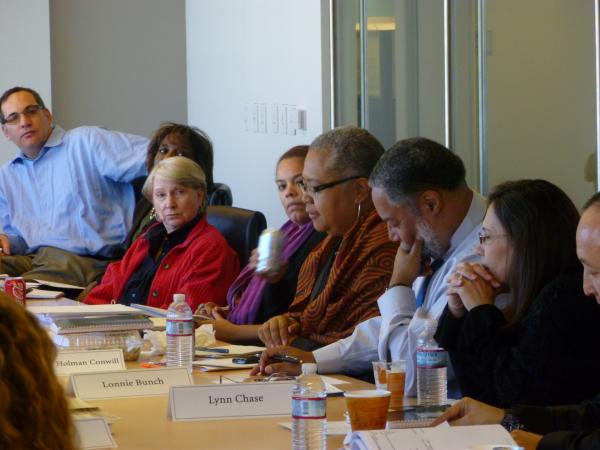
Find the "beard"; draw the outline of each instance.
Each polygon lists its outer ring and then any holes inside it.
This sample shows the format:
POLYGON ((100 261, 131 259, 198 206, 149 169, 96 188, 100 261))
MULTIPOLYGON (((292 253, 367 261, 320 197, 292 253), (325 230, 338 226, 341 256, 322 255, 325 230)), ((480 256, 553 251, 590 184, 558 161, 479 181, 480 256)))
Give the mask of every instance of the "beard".
POLYGON ((417 236, 422 239, 424 244, 423 249, 423 256, 434 260, 442 258, 445 252, 443 246, 435 234, 431 226, 422 219, 420 217, 416 223, 417 236))

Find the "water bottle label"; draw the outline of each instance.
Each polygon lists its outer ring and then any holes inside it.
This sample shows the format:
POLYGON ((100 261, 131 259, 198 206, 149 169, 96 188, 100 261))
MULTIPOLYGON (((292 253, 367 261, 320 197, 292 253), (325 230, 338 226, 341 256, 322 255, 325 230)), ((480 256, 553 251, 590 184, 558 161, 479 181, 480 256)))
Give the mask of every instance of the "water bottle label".
POLYGON ((326 416, 326 398, 304 398, 292 397, 292 417, 302 419, 324 419, 326 416))
POLYGON ((418 349, 417 354, 417 367, 420 368, 429 368, 427 369, 443 368, 447 366, 447 352, 443 349, 418 349))
POLYGON ((166 325, 166 334, 169 336, 192 336, 194 329, 192 320, 167 320, 166 325))

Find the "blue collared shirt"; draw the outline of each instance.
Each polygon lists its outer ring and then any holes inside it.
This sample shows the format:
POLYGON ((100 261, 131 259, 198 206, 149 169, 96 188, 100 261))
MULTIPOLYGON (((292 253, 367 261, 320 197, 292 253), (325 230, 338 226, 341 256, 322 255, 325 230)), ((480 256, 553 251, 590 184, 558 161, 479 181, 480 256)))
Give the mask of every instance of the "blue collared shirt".
POLYGON ((0 223, 10 242, 12 254, 29 254, 44 246, 56 247, 80 255, 112 256, 124 240, 132 222, 135 199, 131 181, 146 174, 145 161, 148 139, 143 137, 108 130, 96 127, 81 127, 66 131, 56 126, 37 157, 33 160, 26 157, 20 152, 10 161, 0 168, 0 223))

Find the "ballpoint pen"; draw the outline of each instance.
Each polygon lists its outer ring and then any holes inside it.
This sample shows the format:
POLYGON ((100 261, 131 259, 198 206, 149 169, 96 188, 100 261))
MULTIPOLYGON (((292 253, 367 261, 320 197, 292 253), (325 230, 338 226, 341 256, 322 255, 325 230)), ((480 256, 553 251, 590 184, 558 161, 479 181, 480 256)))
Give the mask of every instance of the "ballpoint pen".
POLYGON ((215 353, 227 354, 229 353, 229 349, 225 348, 221 348, 215 347, 214 348, 208 347, 197 347, 196 350, 215 353))

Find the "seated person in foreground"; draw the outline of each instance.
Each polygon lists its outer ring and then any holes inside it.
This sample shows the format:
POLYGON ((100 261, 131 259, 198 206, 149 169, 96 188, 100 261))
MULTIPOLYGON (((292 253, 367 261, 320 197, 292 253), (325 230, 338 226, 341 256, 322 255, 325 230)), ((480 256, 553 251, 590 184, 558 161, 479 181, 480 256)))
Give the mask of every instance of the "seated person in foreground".
POLYGON ((244 333, 248 332, 250 340, 257 340, 256 327, 245 327, 240 325, 261 324, 274 316, 286 313, 295 296, 299 270, 310 251, 323 240, 326 234, 315 231, 306 211, 299 185, 307 152, 309 146, 296 146, 285 152, 278 161, 276 169, 276 182, 281 203, 289 220, 280 229, 284 236, 281 269, 275 273, 261 274, 255 272, 257 261, 257 251, 253 251, 250 261, 231 286, 227 295, 229 309, 220 308, 213 304, 201 304, 199 309, 206 305, 207 312, 217 319, 213 323, 217 339, 231 342, 244 340, 244 333))
POLYGON ((376 300, 388 284, 397 245, 387 240, 387 229, 375 211, 371 200, 368 179, 372 169, 383 152, 381 144, 367 131, 354 127, 340 127, 325 133, 315 139, 309 149, 303 168, 303 200, 315 230, 327 233, 327 237, 308 255, 300 270, 296 294, 288 313, 274 317, 261 326, 254 326, 254 340, 258 337, 268 346, 273 345, 271 329, 282 329, 289 344, 303 348, 316 348, 350 335, 356 325, 378 313, 376 300))
MULTIPOLYGON (((300 364, 270 363, 270 356, 281 354, 295 355, 305 362, 316 362, 320 373, 343 373, 355 374, 372 373, 371 360, 407 360, 406 395, 416 395, 416 369, 415 354, 418 337, 430 319, 439 319, 446 305, 446 278, 460 262, 478 260, 475 248, 482 220, 485 214, 485 200, 469 188, 465 180, 465 168, 459 156, 440 144, 425 138, 412 138, 399 141, 381 157, 370 177, 373 201, 380 216, 387 224, 390 241, 402 242, 395 257, 393 273, 387 291, 377 299, 381 316, 370 319, 358 325, 351 336, 311 352, 306 352, 287 346, 268 348, 263 354, 260 366, 254 371, 300 373, 300 364)), ((453 392, 454 385, 453 374, 448 371, 449 391, 453 392)))
MULTIPOLYGON (((164 123, 153 135, 148 146, 146 157, 146 167, 149 174, 152 170, 155 164, 168 157, 179 156, 187 157, 197 163, 205 174, 208 197, 212 192, 214 187, 213 180, 213 149, 210 140, 206 134, 197 128, 181 124, 171 123, 164 123)), ((127 248, 150 225, 154 222, 156 214, 151 202, 142 196, 136 205, 133 217, 133 225, 125 243, 127 248)))
POLYGON ((190 159, 178 156, 164 160, 154 166, 144 185, 143 194, 153 203, 157 216, 157 223, 153 225, 133 243, 121 261, 110 264, 100 284, 93 289, 85 299, 85 303, 96 304, 116 302, 126 304, 139 303, 166 309, 172 301, 173 294, 182 293, 193 310, 201 303, 210 301, 224 306, 228 288, 238 273, 239 259, 219 232, 206 221, 206 186, 203 170, 190 159))
POLYGON ((600 359, 597 353, 600 346, 600 308, 592 298, 586 297, 582 289, 582 267, 577 259, 575 237, 579 214, 568 196, 556 186, 544 180, 522 180, 503 183, 495 188, 489 196, 489 204, 482 228, 478 250, 482 258, 481 264, 467 263, 460 265, 450 278, 448 305, 442 316, 436 336, 437 342, 449 352, 454 370, 463 394, 495 405, 504 406, 524 403, 534 405, 565 404, 579 402, 600 392, 600 359), (502 290, 508 290, 509 303, 503 312, 494 304, 495 294, 502 290))
POLYGON ((15 450, 68 450, 75 449, 75 432, 65 394, 54 373, 54 364, 56 349, 45 330, 41 328, 37 319, 24 308, 3 292, 0 292, 0 402, 2 409, 0 424, 0 448, 15 450))
POLYGON ((148 140, 143 137, 87 126, 66 131, 53 124, 53 117, 37 92, 29 88, 15 87, 5 92, 0 98, 0 121, 3 134, 20 149, 16 156, 0 168, 0 244, 3 254, 0 264, 0 273, 85 286, 97 278, 105 269, 110 260, 120 257, 123 253, 122 245, 131 226, 135 202, 132 181, 145 174, 144 157, 148 140))
MULTIPOLYGON (((516 442, 527 450, 596 450, 600 448, 600 394, 590 400, 579 405, 551 407, 531 406, 516 406, 507 411, 484 404, 468 398, 461 400, 435 421, 435 425, 448 420, 452 425, 496 424, 501 423, 511 431, 516 442)), ((577 254, 583 266, 583 289, 585 294, 593 298, 600 306, 600 219, 600 194, 595 194, 586 204, 578 226, 576 236, 577 254)), ((576 384, 583 374, 572 369, 570 383, 576 384)), ((600 374, 595 372, 597 378, 600 374)))

